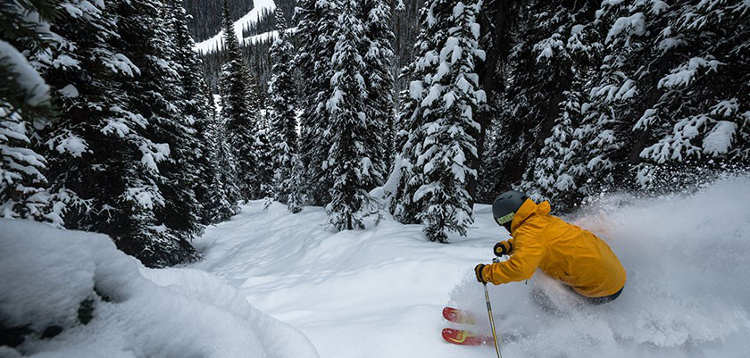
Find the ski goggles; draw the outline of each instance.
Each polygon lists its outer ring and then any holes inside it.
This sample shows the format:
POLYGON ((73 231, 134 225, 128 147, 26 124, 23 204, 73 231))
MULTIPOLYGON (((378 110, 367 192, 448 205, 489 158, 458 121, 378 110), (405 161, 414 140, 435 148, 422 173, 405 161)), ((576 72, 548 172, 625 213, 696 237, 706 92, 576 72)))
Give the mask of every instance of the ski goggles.
POLYGON ((503 225, 512 221, 515 213, 510 213, 506 215, 498 218, 495 218, 496 222, 500 225, 503 225))

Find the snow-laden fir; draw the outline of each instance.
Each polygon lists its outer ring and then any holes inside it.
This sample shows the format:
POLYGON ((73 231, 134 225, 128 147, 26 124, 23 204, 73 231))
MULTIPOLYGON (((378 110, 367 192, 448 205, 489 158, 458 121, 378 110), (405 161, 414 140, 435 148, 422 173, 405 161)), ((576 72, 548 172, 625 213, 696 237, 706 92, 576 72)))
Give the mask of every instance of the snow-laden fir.
MULTIPOLYGON (((74 231, 61 231, 26 221, 4 220, 0 250, 0 281, 5 283, 0 295, 1 320, 15 324, 30 323, 38 329, 53 323, 66 327, 61 334, 49 340, 29 339, 20 347, 34 357, 71 357, 94 356, 121 357, 165 356, 238 357, 489 357, 495 354, 490 346, 466 347, 443 343, 439 331, 450 324, 441 318, 441 308, 447 304, 473 310, 481 320, 486 314, 482 289, 473 277, 472 265, 490 260, 492 244, 509 236, 492 221, 490 206, 475 205, 476 219, 465 240, 450 236, 451 245, 438 245, 424 240, 421 225, 402 225, 387 217, 373 230, 333 232, 325 227, 326 215, 322 208, 309 207, 299 214, 290 214, 284 205, 275 202, 267 210, 256 200, 230 220, 210 228, 195 244, 204 255, 203 261, 179 268, 148 269, 118 251, 106 236, 74 231), (93 299, 93 317, 87 325, 76 324, 80 302, 93 299)), ((628 271, 628 281, 622 296, 612 303, 595 307, 574 305, 568 293, 539 272, 529 281, 489 287, 504 357, 743 357, 750 349, 750 288, 745 281, 750 261, 750 176, 723 179, 692 194, 645 198, 624 194, 609 195, 569 217, 573 222, 596 233, 609 243, 628 271), (530 292, 535 286, 547 291, 556 306, 553 314, 531 302, 530 292)), ((0 356, 18 357, 10 348, 0 348, 0 356)))

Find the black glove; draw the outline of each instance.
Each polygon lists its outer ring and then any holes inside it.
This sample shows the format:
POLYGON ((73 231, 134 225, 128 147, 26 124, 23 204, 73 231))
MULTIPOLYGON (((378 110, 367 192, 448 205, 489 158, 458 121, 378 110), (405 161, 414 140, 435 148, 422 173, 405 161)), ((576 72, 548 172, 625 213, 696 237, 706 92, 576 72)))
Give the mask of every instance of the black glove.
POLYGON ((512 252, 513 248, 513 246, 510 240, 507 240, 496 243, 493 250, 495 255, 499 257, 506 255, 508 255, 512 252))
POLYGON ((483 264, 479 264, 475 266, 475 273, 477 280, 481 283, 486 284, 487 282, 487 280, 483 277, 482 272, 483 268, 487 265, 483 264))

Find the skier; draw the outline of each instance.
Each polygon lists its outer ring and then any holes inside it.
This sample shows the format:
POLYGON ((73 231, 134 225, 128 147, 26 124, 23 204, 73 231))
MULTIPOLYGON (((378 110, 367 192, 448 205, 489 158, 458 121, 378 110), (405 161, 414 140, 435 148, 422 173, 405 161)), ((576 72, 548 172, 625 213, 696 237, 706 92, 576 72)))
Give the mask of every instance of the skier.
POLYGON ((565 284, 586 301, 593 304, 603 304, 614 300, 622 293, 626 279, 626 272, 618 259, 607 244, 592 233, 550 214, 551 207, 548 201, 537 204, 519 191, 508 191, 497 197, 493 204, 493 214, 495 221, 509 232, 513 238, 496 243, 493 250, 496 256, 511 255, 509 260, 486 265, 480 263, 475 268, 476 279, 482 283, 490 282, 496 285, 530 279, 538 267, 547 275, 565 284))

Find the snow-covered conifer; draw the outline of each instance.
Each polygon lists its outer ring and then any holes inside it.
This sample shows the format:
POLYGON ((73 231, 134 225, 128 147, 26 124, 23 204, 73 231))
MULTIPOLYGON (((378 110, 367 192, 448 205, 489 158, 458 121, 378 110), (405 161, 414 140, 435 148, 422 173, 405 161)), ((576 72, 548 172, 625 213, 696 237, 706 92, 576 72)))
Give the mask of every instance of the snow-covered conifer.
POLYGON ((261 199, 266 198, 270 200, 273 198, 274 167, 273 144, 271 141, 272 133, 270 123, 267 116, 267 110, 256 114, 255 133, 255 140, 252 147, 255 166, 253 170, 252 182, 253 186, 253 199, 261 199))
POLYGON ((408 138, 402 149, 401 158, 409 163, 402 167, 402 178, 394 214, 403 222, 420 222, 426 224, 425 231, 429 240, 446 242, 448 231, 454 231, 464 235, 468 226, 473 222, 472 207, 474 201, 469 192, 469 182, 476 179, 477 172, 468 165, 478 156, 476 141, 480 128, 473 117, 479 106, 486 100, 484 92, 479 87, 476 65, 485 55, 478 45, 479 27, 475 19, 481 3, 474 1, 466 3, 448 0, 432 0, 426 2, 420 16, 421 33, 415 46, 417 53, 415 61, 409 66, 411 79, 409 86, 410 97, 402 111, 410 111, 403 114, 409 131, 408 138))
POLYGON ((174 32, 175 60, 181 85, 175 88, 179 91, 176 105, 180 107, 184 121, 194 131, 185 143, 181 143, 182 150, 188 150, 181 170, 184 176, 190 179, 190 185, 193 189, 198 206, 200 223, 211 224, 213 215, 206 208, 209 203, 219 197, 219 192, 212 190, 213 173, 218 169, 210 151, 214 149, 208 145, 216 139, 212 138, 211 123, 214 119, 213 99, 210 91, 206 90, 207 84, 203 76, 202 64, 200 59, 193 49, 195 43, 189 32, 187 22, 190 18, 183 7, 175 4, 170 4, 170 22, 174 32))
POLYGON ((750 162, 750 107, 749 73, 747 69, 750 64, 750 43, 748 39, 746 25, 750 19, 750 5, 742 1, 703 1, 687 3, 672 9, 668 24, 658 29, 658 36, 651 45, 660 50, 660 54, 672 58, 655 79, 653 101, 641 113, 633 128, 648 133, 648 145, 639 153, 644 162, 639 169, 638 184, 645 186, 665 175, 675 171, 690 173, 695 166, 714 168, 730 165, 747 166, 750 162))
POLYGON ((294 49, 286 33, 286 23, 281 9, 276 9, 276 26, 279 36, 270 47, 270 55, 274 63, 272 69, 271 79, 268 86, 270 123, 273 166, 273 180, 274 200, 287 204, 290 210, 298 213, 301 203, 301 183, 295 183, 294 177, 296 174, 298 180, 302 179, 300 173, 296 173, 298 156, 298 143, 296 109, 296 94, 294 78, 293 55, 294 49))
POLYGON ((392 28, 392 14, 389 4, 384 0, 364 0, 361 5, 362 20, 364 28, 363 34, 364 38, 362 52, 366 67, 362 74, 365 79, 369 95, 366 105, 368 106, 367 115, 378 129, 370 134, 367 138, 366 148, 373 152, 368 156, 373 159, 373 177, 376 181, 371 185, 382 185, 385 174, 389 169, 392 163, 394 154, 393 140, 394 134, 394 102, 393 93, 394 79, 391 71, 394 57, 393 44, 395 38, 392 28))
POLYGON ((336 44, 332 62, 334 73, 331 79, 332 95, 325 104, 331 116, 328 130, 331 140, 326 166, 335 180, 330 192, 331 201, 326 207, 331 224, 339 230, 364 229, 364 218, 377 212, 378 208, 374 199, 369 196, 368 189, 379 174, 373 164, 372 155, 380 155, 367 149, 367 137, 379 128, 372 118, 368 117, 368 109, 365 101, 369 100, 364 74, 367 64, 359 52, 362 47, 364 27, 356 13, 360 5, 354 0, 346 0, 337 22, 337 29, 334 33, 336 44))
POLYGON ((330 201, 329 189, 332 185, 334 179, 325 167, 330 145, 330 135, 326 131, 330 123, 330 116, 324 103, 331 97, 330 80, 333 76, 331 61, 336 41, 332 35, 335 29, 338 9, 336 1, 322 0, 302 0, 297 3, 296 20, 298 22, 297 31, 299 46, 294 62, 303 81, 298 93, 300 108, 300 132, 299 147, 300 157, 305 166, 305 195, 314 205, 323 205, 330 201))
MULTIPOLYGON (((590 86, 600 63, 598 37, 592 27, 573 23, 557 23, 556 29, 549 38, 539 43, 551 44, 554 40, 554 51, 547 46, 537 45, 534 49, 542 65, 550 66, 550 61, 563 63, 569 65, 571 81, 563 92, 558 114, 554 120, 549 136, 545 139, 539 153, 526 170, 520 188, 529 194, 535 200, 552 200, 557 210, 566 211, 578 204, 584 195, 584 182, 590 183, 587 166, 591 150, 588 146, 597 127, 590 124, 584 124, 584 118, 592 119, 586 86, 590 86)), ((570 22, 577 20, 573 12, 562 9, 558 16, 565 15, 570 22)), ((589 9, 578 9, 579 14, 589 9)))
POLYGON ((52 221, 61 225, 61 217, 49 214, 50 198, 46 192, 47 180, 44 174, 47 162, 43 154, 36 150, 38 143, 35 126, 49 124, 52 117, 50 102, 50 87, 30 62, 48 46, 54 34, 50 31, 48 21, 57 10, 55 2, 38 1, 6 2, 0 5, 0 74, 3 82, 0 86, 0 217, 13 218, 18 217, 52 221))
POLYGON ((220 74, 220 93, 222 100, 221 115, 227 123, 228 129, 227 133, 234 157, 237 161, 236 172, 229 174, 235 177, 234 182, 240 190, 241 200, 248 200, 254 197, 260 185, 255 180, 255 155, 254 151, 257 108, 254 108, 257 101, 257 92, 254 81, 242 57, 239 45, 229 13, 228 7, 225 0, 223 15, 223 37, 225 61, 220 74))
POLYGON ((143 128, 139 130, 155 149, 145 153, 139 161, 125 164, 126 173, 123 177, 126 185, 124 210, 131 212, 123 228, 127 234, 118 239, 118 245, 129 253, 136 255, 146 264, 155 266, 170 265, 195 258, 198 254, 189 242, 200 229, 198 218, 199 208, 193 189, 197 169, 193 166, 195 146, 191 119, 184 114, 184 96, 175 53, 174 35, 166 5, 159 0, 134 0, 118 5, 118 34, 124 39, 121 50, 140 71, 135 80, 122 82, 122 91, 127 94, 124 103, 130 111, 144 119, 143 128))
POLYGON ((532 164, 539 153, 559 113, 560 103, 564 101, 563 92, 568 90, 572 78, 571 61, 565 45, 570 29, 574 25, 570 5, 563 2, 534 1, 523 7, 519 13, 517 41, 510 50, 508 61, 509 81, 505 95, 507 107, 503 114, 503 129, 498 140, 505 144, 507 162, 503 169, 504 175, 509 176, 513 173, 524 172, 524 182, 535 182, 526 164, 532 164))

